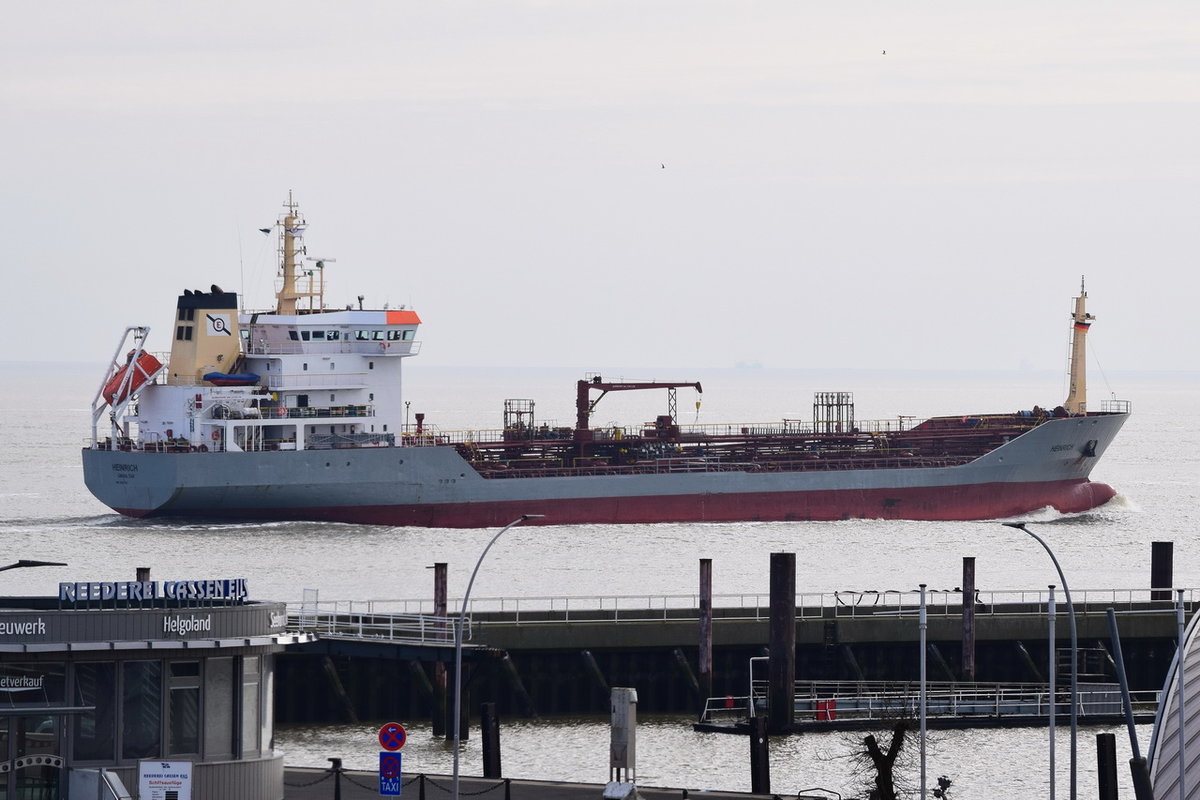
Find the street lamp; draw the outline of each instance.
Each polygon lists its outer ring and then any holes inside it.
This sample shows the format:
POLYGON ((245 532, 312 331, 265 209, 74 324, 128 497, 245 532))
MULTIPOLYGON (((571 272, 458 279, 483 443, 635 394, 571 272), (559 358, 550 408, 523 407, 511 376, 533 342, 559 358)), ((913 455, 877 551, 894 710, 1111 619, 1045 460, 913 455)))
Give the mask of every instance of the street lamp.
POLYGON ((1070 799, 1077 800, 1077 750, 1078 698, 1078 649, 1076 616, 1068 584, 1060 564, 1048 544, 1039 536, 1027 528, 1024 523, 1005 522, 1004 526, 1021 530, 1037 541, 1045 550, 1052 560, 1061 581, 1068 611, 1071 651, 1070 696, 1070 799))
POLYGON ((463 598, 455 628, 455 674, 454 697, 453 752, 453 782, 452 795, 455 800, 459 800, 459 754, 461 725, 462 661, 462 646, 464 621, 471 589, 477 574, 487 553, 499 538, 512 527, 531 519, 540 519, 545 515, 525 514, 502 528, 492 538, 483 550, 476 563, 463 598))
POLYGON ((54 562, 22 559, 14 563, 3 566, 0 566, 0 571, 2 571, 19 568, 31 567, 54 566, 69 566, 65 563, 61 562, 54 562))

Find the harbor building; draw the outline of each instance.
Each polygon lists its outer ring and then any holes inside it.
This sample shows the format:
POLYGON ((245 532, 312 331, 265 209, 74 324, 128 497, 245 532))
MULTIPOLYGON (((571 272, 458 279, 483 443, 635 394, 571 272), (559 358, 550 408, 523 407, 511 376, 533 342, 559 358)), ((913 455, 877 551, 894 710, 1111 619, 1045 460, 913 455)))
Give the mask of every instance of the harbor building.
POLYGON ((61 583, 57 597, 0 597, 0 798, 105 797, 102 784, 119 780, 130 793, 146 797, 189 797, 195 800, 281 799, 283 795, 283 757, 274 748, 272 700, 276 654, 305 636, 285 633, 287 618, 285 604, 249 601, 243 579, 153 581, 141 570, 136 581, 61 583))

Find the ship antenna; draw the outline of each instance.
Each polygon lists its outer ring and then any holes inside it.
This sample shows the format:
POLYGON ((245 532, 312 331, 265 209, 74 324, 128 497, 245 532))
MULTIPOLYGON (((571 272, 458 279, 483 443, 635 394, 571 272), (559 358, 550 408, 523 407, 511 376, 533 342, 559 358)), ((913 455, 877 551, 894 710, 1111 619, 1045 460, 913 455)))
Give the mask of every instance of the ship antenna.
POLYGON ((298 210, 298 204, 293 200, 292 191, 290 190, 280 228, 281 244, 280 248, 282 281, 277 297, 277 313, 281 315, 295 315, 297 295, 295 284, 296 278, 296 240, 303 237, 305 224, 298 210))
POLYGON ((1072 316, 1072 340, 1068 366, 1069 389, 1067 398, 1063 405, 1066 411, 1073 415, 1086 414, 1086 334, 1095 317, 1086 312, 1086 302, 1087 296, 1084 276, 1081 276, 1081 287, 1079 296, 1075 298, 1075 307, 1072 316))
POLYGON ((239 312, 245 312, 244 304, 245 300, 244 275, 244 261, 243 244, 240 233, 240 222, 235 217, 235 229, 237 236, 239 251, 239 312))

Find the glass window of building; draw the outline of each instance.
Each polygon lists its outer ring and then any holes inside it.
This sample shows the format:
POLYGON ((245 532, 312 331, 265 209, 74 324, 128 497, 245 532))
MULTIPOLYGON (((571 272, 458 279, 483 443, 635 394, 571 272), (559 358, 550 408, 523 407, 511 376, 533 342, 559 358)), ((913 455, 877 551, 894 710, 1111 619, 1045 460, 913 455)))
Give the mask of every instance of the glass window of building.
POLYGON ((122 664, 121 710, 122 714, 121 733, 121 758, 126 759, 156 758, 161 753, 162 696, 162 664, 158 661, 131 661, 122 664))
POLYGON ((266 700, 262 704, 262 710, 260 715, 261 725, 261 735, 260 740, 264 748, 270 749, 274 747, 273 734, 273 715, 274 705, 271 701, 274 692, 273 679, 273 656, 268 655, 262 657, 261 695, 266 700))
POLYGON ((170 661, 168 665, 169 683, 169 704, 168 755, 200 754, 200 661, 170 661))
POLYGON ((207 659, 204 671, 204 752, 207 759, 233 758, 236 752, 234 702, 236 682, 235 660, 230 657, 207 659))
POLYGON ((245 656, 242 660, 242 716, 241 721, 242 743, 242 758, 258 756, 260 745, 259 737, 260 731, 260 660, 258 656, 245 656))
POLYGON ((94 710, 81 713, 74 717, 73 732, 73 751, 75 759, 81 761, 104 761, 111 762, 115 760, 116 668, 115 662, 83 662, 75 665, 73 670, 75 704, 84 707, 94 706, 94 710))

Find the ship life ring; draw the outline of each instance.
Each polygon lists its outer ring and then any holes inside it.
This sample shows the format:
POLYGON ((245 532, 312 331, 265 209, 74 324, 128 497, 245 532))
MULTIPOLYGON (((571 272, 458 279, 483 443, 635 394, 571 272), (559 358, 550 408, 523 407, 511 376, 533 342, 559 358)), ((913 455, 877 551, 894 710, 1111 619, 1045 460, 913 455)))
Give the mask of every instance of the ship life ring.
POLYGON ((380 345, 381 352, 385 352, 390 348, 390 343, 386 342, 381 342, 380 345))
POLYGON ((219 441, 221 437, 220 429, 213 429, 211 436, 214 442, 219 441))

